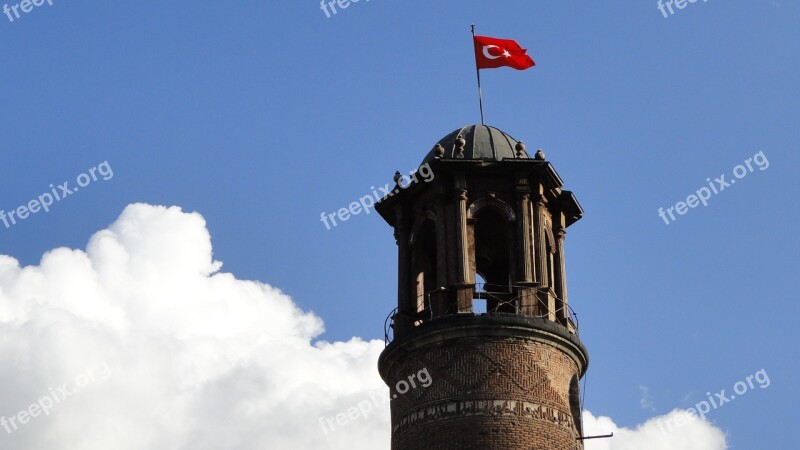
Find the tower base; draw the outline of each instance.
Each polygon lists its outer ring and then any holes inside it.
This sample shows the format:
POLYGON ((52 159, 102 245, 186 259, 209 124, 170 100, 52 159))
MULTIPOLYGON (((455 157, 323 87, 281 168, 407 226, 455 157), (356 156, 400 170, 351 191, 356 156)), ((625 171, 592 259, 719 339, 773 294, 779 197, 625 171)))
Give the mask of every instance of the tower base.
POLYGON ((584 444, 576 438, 581 437, 580 394, 578 382, 588 366, 588 353, 578 338, 564 327, 546 319, 506 314, 464 314, 444 317, 421 325, 388 345, 379 358, 379 372, 391 390, 392 450, 501 450, 526 449, 581 450, 584 444), (405 390, 410 376, 426 369, 431 381, 428 386, 405 390))

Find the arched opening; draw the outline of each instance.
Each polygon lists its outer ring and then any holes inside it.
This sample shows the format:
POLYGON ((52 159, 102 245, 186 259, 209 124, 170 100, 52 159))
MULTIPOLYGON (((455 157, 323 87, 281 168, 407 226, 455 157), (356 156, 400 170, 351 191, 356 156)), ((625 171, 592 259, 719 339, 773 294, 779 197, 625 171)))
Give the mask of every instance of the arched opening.
POLYGON ((505 217, 493 208, 483 207, 474 216, 474 254, 476 282, 479 275, 484 281, 481 297, 486 298, 487 312, 516 312, 516 308, 511 297, 511 287, 510 264, 511 257, 510 248, 509 223, 505 217))
POLYGON ((431 318, 431 293, 438 288, 437 283, 436 237, 435 223, 429 219, 423 222, 418 231, 413 246, 413 257, 415 278, 416 310, 419 322, 431 318))

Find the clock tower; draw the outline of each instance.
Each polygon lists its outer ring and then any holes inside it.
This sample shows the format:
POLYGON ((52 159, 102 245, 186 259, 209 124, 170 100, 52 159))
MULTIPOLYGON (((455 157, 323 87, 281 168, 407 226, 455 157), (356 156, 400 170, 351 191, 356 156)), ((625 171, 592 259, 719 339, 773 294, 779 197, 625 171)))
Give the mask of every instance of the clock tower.
POLYGON ((375 208, 394 230, 398 248, 398 306, 387 319, 386 331, 387 345, 379 360, 379 372, 391 390, 392 450, 583 449, 579 382, 588 367, 588 353, 578 337, 578 320, 568 302, 565 255, 565 230, 584 214, 573 193, 563 189, 562 180, 540 149, 531 158, 524 144, 494 127, 472 125, 457 129, 440 140, 423 160, 435 177, 428 183, 416 183, 379 202, 375 208), (409 377, 425 368, 430 375, 430 386, 407 389, 409 377))

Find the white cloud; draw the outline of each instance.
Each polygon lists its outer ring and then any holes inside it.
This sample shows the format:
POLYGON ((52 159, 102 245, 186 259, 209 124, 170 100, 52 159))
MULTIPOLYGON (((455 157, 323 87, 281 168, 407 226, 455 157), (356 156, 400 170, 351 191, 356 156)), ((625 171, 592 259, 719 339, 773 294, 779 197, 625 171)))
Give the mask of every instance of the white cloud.
POLYGON ((0 255, 0 415, 9 419, 66 383, 74 389, 75 378, 104 362, 110 372, 54 406, 49 414, 27 419, 26 424, 5 422, 11 433, 0 426, 0 447, 18 450, 49 449, 193 449, 248 449, 371 448, 375 442, 388 442, 388 408, 383 407, 326 435, 317 419, 330 417, 365 399, 370 392, 388 393, 376 371, 376 359, 383 347, 383 341, 313 342, 323 331, 322 321, 312 313, 301 311, 286 295, 266 284, 236 279, 232 274, 218 272, 221 264, 213 260, 210 237, 202 217, 173 208, 131 204, 112 226, 93 235, 85 251, 59 248, 45 254, 38 265, 23 268, 12 258, 0 255))
POLYGON ((723 432, 708 422, 700 419, 683 410, 676 409, 666 415, 652 418, 633 429, 618 427, 609 417, 601 416, 595 417, 590 411, 585 411, 583 417, 584 432, 586 436, 614 434, 613 438, 586 440, 585 450, 721 450, 727 449, 726 439, 723 432))
MULTIPOLYGON (((138 204, 129 206, 112 225, 92 236, 85 251, 61 248, 46 253, 37 266, 20 267, 16 259, 0 255, 0 405, 0 415, 7 420, 0 428, 0 448, 19 450, 154 450, 325 449, 372 450, 389 448, 389 410, 382 401, 389 393, 377 374, 376 363, 383 341, 316 342, 324 327, 320 318, 299 308, 278 289, 259 282, 238 280, 231 274, 220 272, 221 264, 213 260, 211 240, 202 216, 172 208, 138 204), (46 398, 57 398, 46 416, 39 409, 46 398), (17 414, 34 406, 34 418, 17 414), (62 400, 62 386, 75 392, 62 400)), ((586 414, 586 429, 591 435, 615 431, 615 439, 589 442, 586 449, 723 449, 725 440, 720 431, 703 422, 684 425, 677 434, 666 436, 650 421, 633 431, 616 427, 610 419, 586 414)))

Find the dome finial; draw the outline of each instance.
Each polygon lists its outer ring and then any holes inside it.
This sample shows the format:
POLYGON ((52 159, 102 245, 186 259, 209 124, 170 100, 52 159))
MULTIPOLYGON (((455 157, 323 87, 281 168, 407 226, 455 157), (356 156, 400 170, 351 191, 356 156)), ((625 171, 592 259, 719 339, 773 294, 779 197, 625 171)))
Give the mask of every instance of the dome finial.
POLYGON ((519 141, 515 146, 516 154, 517 158, 523 158, 523 157, 525 153, 526 147, 523 141, 519 141))
POLYGON ((537 151, 534 158, 536 160, 545 160, 545 155, 541 148, 537 150, 537 151))
POLYGON ((457 154, 454 156, 457 158, 464 158, 464 149, 466 142, 466 141, 463 136, 459 135, 456 140, 456 146, 457 154))

